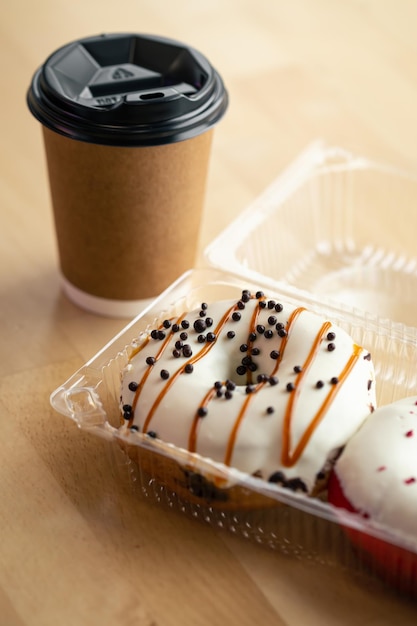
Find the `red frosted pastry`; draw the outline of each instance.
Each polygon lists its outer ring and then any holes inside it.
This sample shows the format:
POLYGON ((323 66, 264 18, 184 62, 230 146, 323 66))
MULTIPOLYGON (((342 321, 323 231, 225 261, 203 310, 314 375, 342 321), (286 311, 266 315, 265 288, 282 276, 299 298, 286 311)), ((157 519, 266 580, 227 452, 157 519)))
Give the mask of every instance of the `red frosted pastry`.
POLYGON ((333 505, 357 513, 363 517, 384 527, 392 538, 392 544, 357 530, 348 529, 349 536, 364 556, 387 581, 402 591, 417 595, 417 395, 379 408, 368 418, 355 435, 351 438, 337 462, 329 482, 329 500, 333 505))

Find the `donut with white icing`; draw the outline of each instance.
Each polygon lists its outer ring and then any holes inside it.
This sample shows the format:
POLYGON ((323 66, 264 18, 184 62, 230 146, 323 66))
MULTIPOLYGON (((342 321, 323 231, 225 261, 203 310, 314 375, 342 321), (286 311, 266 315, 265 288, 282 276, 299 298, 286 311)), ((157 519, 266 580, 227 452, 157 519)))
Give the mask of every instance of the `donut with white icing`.
MULTIPOLYGON (((206 304, 177 318, 164 320, 134 349, 123 374, 120 403, 123 420, 121 430, 131 449, 135 447, 135 438, 161 441, 288 488, 314 494, 326 475, 333 459, 375 406, 374 370, 369 352, 356 344, 346 332, 320 316, 301 307, 267 298, 260 292, 252 294, 245 290, 239 300, 221 301, 206 304)), ((194 486, 188 481, 189 490, 198 497, 227 499, 217 488, 211 488, 206 479, 200 481, 193 476, 194 486)), ((182 468, 182 476, 187 483, 187 470, 182 468)), ((182 479, 176 477, 177 488, 182 479)))
POLYGON ((411 590, 417 596, 417 396, 412 396, 378 408, 364 423, 349 441, 336 463, 329 481, 328 500, 336 506, 352 511, 373 522, 383 525, 393 543, 383 541, 363 533, 353 531, 349 533, 354 543, 372 559, 372 564, 391 583, 403 590, 411 590))

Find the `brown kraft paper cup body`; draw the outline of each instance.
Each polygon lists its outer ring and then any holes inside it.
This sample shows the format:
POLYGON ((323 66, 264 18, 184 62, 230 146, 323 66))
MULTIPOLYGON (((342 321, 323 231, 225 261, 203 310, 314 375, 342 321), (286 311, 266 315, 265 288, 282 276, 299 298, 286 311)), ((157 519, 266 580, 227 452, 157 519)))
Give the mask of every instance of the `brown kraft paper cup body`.
POLYGON ((213 130, 209 130, 191 139, 159 146, 143 147, 118 147, 94 144, 71 139, 43 127, 44 138, 61 269, 68 282, 82 291, 97 297, 116 300, 140 300, 156 296, 185 271, 194 266, 200 226, 213 130))

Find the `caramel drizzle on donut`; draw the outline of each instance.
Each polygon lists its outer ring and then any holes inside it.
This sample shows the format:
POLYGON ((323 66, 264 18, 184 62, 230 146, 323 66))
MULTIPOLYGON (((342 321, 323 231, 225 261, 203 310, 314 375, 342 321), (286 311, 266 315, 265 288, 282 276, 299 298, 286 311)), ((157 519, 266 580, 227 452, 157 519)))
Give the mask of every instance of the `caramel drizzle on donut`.
MULTIPOLYGON (((134 412, 141 393, 146 382, 154 366, 153 365, 149 365, 142 378, 139 382, 132 403, 132 417, 129 421, 129 426, 131 426, 133 422, 134 418, 134 412)), ((162 343, 155 357, 155 363, 160 358, 168 346, 172 337, 172 333, 168 333, 166 338, 162 343)), ((131 355, 129 360, 132 360, 150 341, 149 335, 144 342, 137 348, 133 351, 131 355)), ((185 312, 177 319, 176 323, 179 325, 185 316, 185 312)), ((160 329, 164 328, 160 325, 160 329)))
MULTIPOLYGON (((261 381, 256 386, 252 393, 246 397, 235 422, 228 441, 224 461, 224 465, 230 465, 233 452, 239 428, 247 410, 255 395, 260 389, 268 383, 265 381, 261 381)), ((296 320, 305 309, 304 307, 298 307, 291 314, 287 323, 286 328, 287 333, 285 337, 282 338, 279 357, 275 362, 274 368, 271 373, 272 376, 276 374, 278 370, 286 348, 292 328, 296 320)))
MULTIPOLYGON (((197 433, 198 427, 201 421, 201 417, 197 412, 192 423, 189 435, 188 446, 188 450, 195 453, 197 444, 197 433)), ((213 386, 207 393, 199 405, 198 409, 207 407, 210 402, 216 395, 216 390, 213 386)), ((257 321, 261 310, 258 305, 253 311, 250 323, 248 336, 255 330, 257 321)), ((247 374, 247 382, 249 385, 252 381, 252 373, 248 369, 247 374)), ((248 353, 250 353, 254 341, 248 341, 248 353)), ((263 300, 266 298, 260 298, 263 300)))
MULTIPOLYGON (((198 427, 201 421, 201 418, 197 412, 194 418, 190 429, 188 443, 188 450, 191 452, 195 452, 197 443, 197 433, 198 427)), ((216 394, 216 389, 213 387, 209 389, 209 390, 200 404, 198 408, 203 408, 207 406, 211 400, 216 394)))
POLYGON ((284 466, 289 467, 296 463, 319 422, 324 414, 324 411, 330 402, 330 396, 337 386, 334 386, 326 397, 319 410, 313 418, 308 427, 304 432, 297 447, 293 454, 290 453, 291 423, 295 405, 302 389, 302 381, 305 377, 318 353, 323 337, 327 333, 331 326, 331 322, 325 322, 322 326, 315 339, 305 362, 295 380, 295 390, 290 394, 285 413, 283 422, 282 439, 282 448, 281 461, 284 466))
MULTIPOLYGON (((352 354, 338 377, 339 382, 331 387, 322 404, 303 434, 293 452, 290 452, 291 443, 290 439, 291 419, 293 413, 293 409, 300 392, 300 384, 302 379, 305 374, 303 370, 298 376, 296 380, 296 387, 295 392, 291 394, 287 407, 284 419, 283 430, 283 443, 281 460, 283 465, 287 467, 293 466, 297 462, 305 448, 313 433, 323 417, 327 409, 337 394, 339 390, 353 368, 360 355, 362 348, 354 344, 352 354)), ((325 324, 322 328, 317 338, 306 363, 306 369, 308 368, 317 352, 322 337, 329 327, 325 324)))
MULTIPOLYGON (((195 364, 209 352, 215 344, 217 340, 216 341, 204 344, 203 348, 195 355, 186 361, 167 381, 164 387, 158 395, 149 411, 143 426, 143 432, 147 432, 150 423, 159 405, 166 394, 173 385, 179 376, 184 373, 185 367, 189 364, 195 364)), ((238 308, 236 303, 228 309, 224 314, 215 329, 216 337, 227 322, 233 312, 238 308)), ((150 375, 147 372, 144 377, 148 375, 150 375)), ((143 387, 142 381, 144 382, 142 378, 141 385, 143 387)))

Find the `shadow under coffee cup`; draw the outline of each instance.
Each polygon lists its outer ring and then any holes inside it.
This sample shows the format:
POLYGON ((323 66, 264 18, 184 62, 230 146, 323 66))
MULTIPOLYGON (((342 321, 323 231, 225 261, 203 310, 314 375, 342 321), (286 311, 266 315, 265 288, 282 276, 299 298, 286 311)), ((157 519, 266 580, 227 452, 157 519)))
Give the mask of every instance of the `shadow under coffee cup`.
POLYGON ((96 313, 118 316, 134 316, 147 299, 155 297, 184 272, 194 265, 205 193, 213 127, 222 117, 228 105, 228 97, 220 76, 205 57, 194 49, 172 40, 154 36, 131 34, 111 34, 87 38, 69 44, 54 52, 34 75, 27 97, 29 109, 42 124, 63 285, 67 296, 79 305, 96 313))

